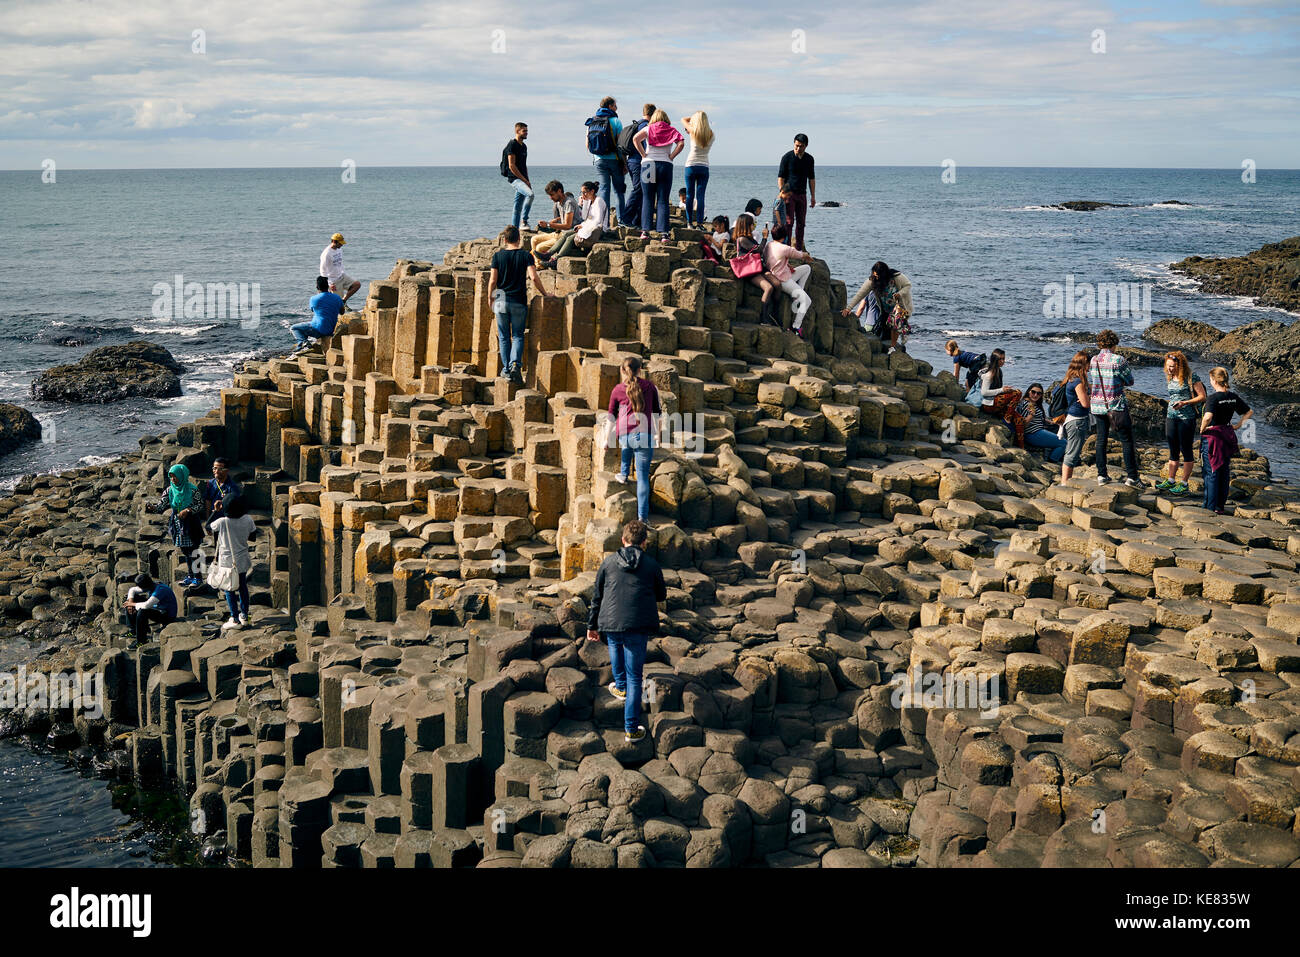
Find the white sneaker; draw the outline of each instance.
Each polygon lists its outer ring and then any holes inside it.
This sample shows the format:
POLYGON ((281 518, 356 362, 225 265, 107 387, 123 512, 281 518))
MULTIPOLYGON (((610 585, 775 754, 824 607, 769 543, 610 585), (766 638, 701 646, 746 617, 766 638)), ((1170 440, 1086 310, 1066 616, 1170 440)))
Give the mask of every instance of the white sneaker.
POLYGON ((1137 479, 1130 478, 1126 478, 1123 483, 1129 487, 1137 489, 1144 489, 1147 487, 1145 482, 1137 479))
POLYGON ((232 616, 232 617, 222 624, 222 630, 229 630, 235 628, 240 627, 240 622, 238 618, 232 616))
POLYGON ((248 614, 241 614, 239 617, 239 625, 244 628, 250 627, 250 620, 248 614))
POLYGON ((1110 480, 1108 476, 1099 475, 1096 478, 1097 483, 1102 485, 1107 484, 1110 480))
POLYGON ((607 686, 611 694, 620 699, 626 699, 627 694, 626 691, 619 690, 616 683, 612 682, 607 686))
POLYGON ((626 484, 628 481, 628 475, 618 474, 616 477, 616 481, 620 484, 626 484))

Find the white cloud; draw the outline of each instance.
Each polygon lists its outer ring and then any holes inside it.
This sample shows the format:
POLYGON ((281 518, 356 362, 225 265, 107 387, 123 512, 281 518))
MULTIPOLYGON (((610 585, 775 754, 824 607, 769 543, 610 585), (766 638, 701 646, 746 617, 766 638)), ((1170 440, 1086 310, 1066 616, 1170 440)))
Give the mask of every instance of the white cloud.
POLYGON ((173 129, 189 125, 195 118, 194 114, 188 113, 178 100, 144 100, 136 108, 132 125, 137 129, 152 130, 173 129))

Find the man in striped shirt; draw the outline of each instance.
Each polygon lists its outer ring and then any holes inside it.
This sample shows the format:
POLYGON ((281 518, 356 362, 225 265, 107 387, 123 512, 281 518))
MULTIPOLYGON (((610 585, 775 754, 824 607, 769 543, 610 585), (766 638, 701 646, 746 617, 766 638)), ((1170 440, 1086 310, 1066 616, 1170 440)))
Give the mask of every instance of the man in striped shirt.
POLYGON ((1095 461, 1098 481, 1104 484, 1109 481, 1106 456, 1109 432, 1113 428, 1121 442, 1124 465, 1127 476, 1125 484, 1135 488, 1144 487, 1139 474, 1132 424, 1125 396, 1125 388, 1133 384, 1134 377, 1126 359, 1112 351, 1118 344, 1118 337, 1114 331, 1106 329, 1099 333, 1096 341, 1100 352, 1090 360, 1088 371, 1088 387, 1090 399, 1090 410, 1097 432, 1095 461))

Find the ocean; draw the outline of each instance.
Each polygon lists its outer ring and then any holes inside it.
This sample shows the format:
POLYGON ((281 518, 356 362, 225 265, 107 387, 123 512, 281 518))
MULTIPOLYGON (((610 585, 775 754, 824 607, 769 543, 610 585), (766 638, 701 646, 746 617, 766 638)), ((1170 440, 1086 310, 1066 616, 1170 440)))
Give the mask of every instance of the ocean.
MULTIPOLYGON (((397 258, 440 260, 446 250, 462 239, 495 234, 509 221, 513 192, 494 168, 360 168, 349 183, 343 169, 58 170, 56 183, 43 182, 40 170, 0 172, 0 208, 6 209, 0 299, 6 306, 0 333, 0 400, 24 403, 47 427, 47 440, 0 459, 0 479, 101 461, 135 448, 140 434, 169 430, 213 406, 236 361, 288 350, 288 325, 305 317, 322 249, 336 230, 345 234, 344 268, 363 283, 387 276, 397 258), (90 348, 141 338, 163 343, 187 366, 183 397, 74 408, 29 400, 30 381, 43 368, 75 360, 90 348), (243 284, 246 306, 256 292, 259 314, 192 315, 167 308, 179 276, 183 284, 243 284)), ((1229 328, 1263 317, 1294 318, 1281 310, 1255 307, 1246 298, 1203 295, 1166 265, 1188 255, 1238 255, 1296 233, 1300 208, 1300 171, 1258 171, 1256 183, 1243 183, 1238 170, 952 168, 930 167, 821 167, 817 197, 843 204, 810 212, 808 246, 854 289, 878 258, 909 275, 916 305, 910 353, 943 368, 943 341, 952 336, 974 351, 1007 350, 1007 384, 1018 386, 1059 377, 1075 347, 1066 334, 1113 326, 1126 344, 1137 345, 1142 316, 1045 318, 1046 284, 1138 283, 1152 321, 1175 315, 1229 328), (1077 198, 1150 205, 1083 212, 1050 209, 1050 205, 1077 198)), ((766 218, 775 192, 775 167, 715 167, 707 190, 706 215, 735 215, 752 196, 764 202, 766 218)), ((1300 477, 1300 455, 1291 436, 1260 421, 1258 446, 1279 476, 1300 477)), ((536 188, 556 177, 574 192, 594 171, 585 167, 546 168, 535 155, 531 171, 536 188)), ((1159 368, 1139 368, 1137 388, 1163 393, 1159 368)), ((534 205, 533 220, 550 215, 545 197, 534 205)))
MULTIPOLYGON (((62 171, 48 184, 38 170, 0 172, 0 209, 5 209, 0 276, 0 400, 23 404, 44 422, 46 439, 0 459, 0 489, 21 475, 104 461, 135 449, 140 435, 171 430, 214 406, 237 361, 288 351, 290 324, 305 318, 322 250, 335 230, 345 234, 344 268, 363 283, 387 276, 397 258, 434 260, 463 239, 496 234, 510 219, 513 191, 493 168, 358 168, 351 183, 340 168, 62 171), (187 366, 181 398, 73 407, 30 400, 29 384, 40 370, 75 360, 91 348, 142 338, 161 343, 187 366), (183 284, 243 284, 248 310, 187 317, 167 300, 179 277, 183 284)), ((944 369, 943 343, 952 336, 974 351, 1007 350, 1006 384, 1021 387, 1058 378, 1076 347, 1069 334, 1113 327, 1126 345, 1140 345, 1139 328, 1148 316, 1045 318, 1046 285, 1135 283, 1152 321, 1177 315, 1228 329, 1266 316, 1290 322, 1290 313, 1255 306, 1246 298, 1204 295, 1166 266, 1189 255, 1238 256, 1300 231, 1300 171, 1259 170, 1255 183, 1243 183, 1239 170, 958 168, 924 167, 821 167, 817 198, 842 204, 809 212, 808 247, 854 289, 877 259, 905 272, 912 281, 915 311, 909 353, 944 369), (1052 204, 1081 199, 1144 205, 1084 212, 1051 209, 1052 204)), ((149 863, 147 835, 112 805, 106 788, 52 759, 0 742, 0 865, 149 863)), ((733 216, 754 196, 769 210, 777 185, 774 166, 713 168, 705 213, 733 216)), ((1298 439, 1259 421, 1257 448, 1271 460, 1274 476, 1300 478, 1298 439)), ((535 155, 530 168, 535 188, 556 177, 572 192, 595 173, 588 167, 546 168, 535 155)), ((1162 395, 1165 384, 1159 368, 1136 368, 1137 388, 1162 395)), ((534 207, 532 221, 550 215, 544 196, 534 207)))

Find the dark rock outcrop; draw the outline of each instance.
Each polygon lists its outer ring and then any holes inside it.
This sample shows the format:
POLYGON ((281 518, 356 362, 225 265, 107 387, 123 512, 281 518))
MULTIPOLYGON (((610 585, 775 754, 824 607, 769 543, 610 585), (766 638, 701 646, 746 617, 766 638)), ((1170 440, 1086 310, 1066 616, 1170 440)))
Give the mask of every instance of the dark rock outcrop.
POLYGON ((1291 431, 1300 431, 1300 403, 1281 403, 1270 407, 1263 411, 1260 417, 1265 421, 1291 431))
POLYGON ((1169 265, 1173 271, 1196 279, 1202 292, 1251 297, 1256 305, 1271 306, 1300 313, 1300 235, 1275 243, 1264 245, 1259 249, 1240 257, 1219 258, 1190 257, 1169 265))
POLYGON ((1180 350, 1189 355, 1202 355, 1224 336, 1223 332, 1210 324, 1182 318, 1170 318, 1157 321, 1143 332, 1143 338, 1170 350, 1180 350))
POLYGON ((54 367, 38 375, 31 385, 31 395, 38 400, 82 403, 106 403, 132 397, 170 397, 182 395, 179 374, 184 371, 183 367, 163 346, 143 341, 136 341, 124 345, 100 347, 88 353, 77 362, 54 367))
POLYGON ((38 441, 42 435, 41 425, 29 411, 19 406, 8 403, 0 403, 0 456, 6 455, 25 442, 38 441))

